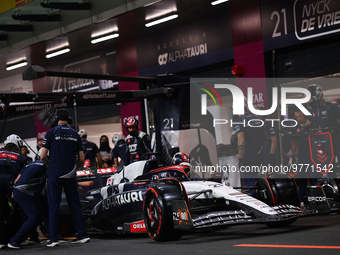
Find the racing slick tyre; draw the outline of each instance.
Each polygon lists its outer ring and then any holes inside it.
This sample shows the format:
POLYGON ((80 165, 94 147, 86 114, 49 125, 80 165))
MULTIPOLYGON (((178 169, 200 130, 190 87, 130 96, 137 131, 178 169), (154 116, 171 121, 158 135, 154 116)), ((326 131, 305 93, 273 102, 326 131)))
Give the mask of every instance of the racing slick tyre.
POLYGON ((255 197, 271 206, 274 206, 282 204, 288 204, 296 206, 300 205, 299 197, 296 185, 293 179, 288 175, 284 173, 267 173, 262 176, 256 179, 255 190, 255 197))
POLYGON ((150 237, 155 240, 161 242, 178 240, 182 235, 182 231, 174 228, 173 219, 172 200, 184 200, 185 198, 181 190, 180 184, 175 181, 170 181, 167 183, 159 183, 153 186, 147 190, 144 200, 143 210, 144 216, 144 220, 146 228, 150 237))
MULTIPOLYGON (((285 204, 299 206, 300 202, 298 193, 296 185, 293 179, 288 175, 284 173, 267 173, 257 178, 255 186, 255 197, 260 200, 271 206, 275 206, 285 204)), ((291 218, 286 220, 277 222, 272 222, 266 223, 266 225, 273 228, 287 226, 291 224, 296 221, 296 218, 291 218)))
POLYGON ((325 183, 325 181, 321 179, 317 181, 315 185, 317 186, 321 186, 327 198, 329 198, 335 201, 340 201, 340 183, 339 179, 328 179, 325 183))

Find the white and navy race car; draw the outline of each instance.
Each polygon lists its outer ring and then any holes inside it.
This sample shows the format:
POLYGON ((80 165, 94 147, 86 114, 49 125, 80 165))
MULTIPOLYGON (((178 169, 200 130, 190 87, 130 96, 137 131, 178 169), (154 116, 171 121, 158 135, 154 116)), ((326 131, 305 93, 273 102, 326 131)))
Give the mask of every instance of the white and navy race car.
POLYGON ((105 232, 118 233, 136 233, 147 232, 151 238, 157 241, 175 240, 181 237, 185 232, 205 229, 218 228, 232 224, 253 223, 263 223, 271 227, 277 227, 289 225, 299 217, 316 213, 326 213, 330 212, 328 202, 323 191, 320 187, 310 187, 308 199, 303 209, 301 208, 295 183, 290 176, 282 173, 268 173, 258 177, 255 186, 248 189, 243 187, 233 188, 213 181, 197 180, 193 181, 188 177, 189 167, 180 165, 157 168, 156 161, 140 161, 129 165, 107 179, 107 186, 89 191, 82 199, 83 211, 87 219, 88 227, 105 232))

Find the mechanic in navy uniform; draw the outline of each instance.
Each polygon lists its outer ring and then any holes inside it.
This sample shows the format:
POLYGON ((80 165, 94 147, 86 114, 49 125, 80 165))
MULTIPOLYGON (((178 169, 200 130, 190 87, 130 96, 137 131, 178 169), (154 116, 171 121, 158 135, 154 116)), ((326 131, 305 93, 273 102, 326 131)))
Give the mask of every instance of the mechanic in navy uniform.
POLYGON ((98 164, 99 168, 101 168, 103 164, 103 162, 98 146, 94 143, 87 140, 87 133, 85 129, 81 129, 78 133, 80 136, 82 140, 83 149, 84 149, 85 160, 87 160, 87 158, 90 162, 90 167, 97 167, 97 163, 96 159, 98 160, 98 164))
POLYGON ((49 210, 49 228, 48 232, 49 240, 47 244, 48 247, 54 247, 59 245, 58 237, 59 215, 59 207, 61 202, 62 190, 64 190, 71 213, 73 223, 77 233, 77 238, 71 243, 85 243, 91 241, 86 232, 84 217, 81 210, 78 189, 78 185, 76 179, 76 164, 81 164, 84 160, 84 155, 81 138, 77 132, 69 126, 71 119, 67 109, 60 109, 57 113, 56 119, 54 122, 58 124, 57 126, 51 129, 46 133, 41 154, 41 160, 46 164, 48 164, 47 173, 47 194, 49 210), (49 159, 48 161, 47 154, 49 151, 49 159))
MULTIPOLYGON (((239 167, 250 166, 259 166, 264 163, 265 157, 265 149, 266 143, 270 140, 271 142, 269 160, 269 165, 274 165, 276 160, 275 151, 276 151, 277 139, 275 130, 257 116, 252 114, 247 111, 244 115, 240 116, 234 123, 235 133, 237 137, 238 151, 239 163, 239 167), (249 122, 251 125, 250 127, 249 122)), ((256 175, 261 171, 258 168, 258 172, 244 172, 240 174, 243 180, 243 185, 247 187, 254 187, 256 175)))
MULTIPOLYGON (((321 130, 327 128, 331 128, 335 127, 338 123, 340 119, 340 108, 335 104, 329 102, 325 102, 323 98, 323 90, 318 84, 312 84, 307 87, 311 94, 311 98, 308 103, 309 109, 308 109, 311 114, 308 118, 311 122, 311 128, 321 128, 321 130)), ((339 141, 340 137, 338 130, 335 130, 332 134, 333 147, 334 153, 337 157, 339 162, 340 158, 340 145, 339 141)))
POLYGON ((303 172, 298 173, 299 191, 299 196, 302 203, 304 195, 307 195, 307 184, 309 179, 311 185, 315 185, 317 179, 308 177, 313 177, 311 174, 310 168, 312 164, 310 153, 309 145, 309 141, 308 137, 310 134, 311 121, 306 117, 300 109, 296 108, 294 112, 294 116, 298 123, 292 130, 292 134, 291 147, 292 158, 298 160, 292 160, 292 163, 304 164, 303 172))
POLYGON ((6 234, 5 225, 5 219, 8 214, 8 200, 12 195, 12 188, 13 184, 19 173, 26 164, 27 163, 27 159, 24 155, 20 154, 20 148, 23 144, 21 139, 17 134, 13 134, 8 136, 4 142, 5 147, 0 149, 0 249, 4 248, 8 242, 6 234))
POLYGON ((46 174, 47 166, 40 160, 33 162, 23 168, 18 176, 14 186, 13 194, 14 200, 18 203, 25 213, 27 217, 23 224, 14 237, 12 237, 8 245, 9 248, 16 249, 20 249, 20 244, 30 237, 30 242, 40 243, 36 229, 42 220, 43 213, 43 209, 41 201, 41 194, 46 182, 46 174), (35 234, 34 238, 32 236, 35 234))
POLYGON ((118 166, 123 166, 128 164, 129 160, 127 150, 127 146, 124 135, 119 133, 113 136, 112 141, 114 145, 114 147, 112 150, 113 166, 117 167, 118 166), (121 159, 119 163, 118 158, 120 158, 121 159))
POLYGON ((145 154, 147 153, 151 153, 152 152, 151 147, 151 143, 149 135, 139 130, 139 121, 134 117, 129 117, 125 122, 125 127, 127 130, 129 134, 126 138, 126 141, 128 150, 127 150, 129 158, 129 163, 135 162, 140 160, 144 160, 148 158, 145 154))

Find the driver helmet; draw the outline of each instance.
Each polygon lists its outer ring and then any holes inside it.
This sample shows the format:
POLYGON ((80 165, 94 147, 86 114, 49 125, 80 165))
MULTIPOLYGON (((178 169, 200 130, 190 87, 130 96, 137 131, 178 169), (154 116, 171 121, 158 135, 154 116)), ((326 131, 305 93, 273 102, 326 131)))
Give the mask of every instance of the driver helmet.
POLYGON ((84 136, 86 138, 87 137, 87 133, 85 129, 81 129, 81 131, 80 129, 78 133, 82 139, 84 136))
POLYGON ((307 87, 311 94, 311 99, 313 99, 311 103, 309 103, 311 107, 315 106, 322 100, 323 96, 323 91, 321 87, 319 85, 315 84, 312 84, 307 87))
POLYGON ((177 152, 173 157, 173 164, 176 165, 182 164, 189 163, 189 158, 185 153, 177 152))
POLYGON ((129 134, 133 136, 137 136, 139 131, 139 122, 137 118, 132 116, 131 116, 127 118, 125 122, 125 127, 129 134), (135 126, 136 126, 136 130, 132 131, 129 132, 128 128, 135 126))
POLYGON ((112 139, 112 142, 115 147, 116 145, 118 142, 118 141, 123 140, 125 139, 124 135, 120 133, 118 133, 114 135, 112 139))
POLYGON ((4 144, 5 146, 9 144, 13 144, 19 149, 23 146, 23 142, 21 138, 17 135, 15 134, 11 134, 13 135, 9 135, 4 142, 4 144))
POLYGON ((86 159, 83 164, 83 168, 86 169, 90 168, 91 164, 90 160, 88 159, 86 159))

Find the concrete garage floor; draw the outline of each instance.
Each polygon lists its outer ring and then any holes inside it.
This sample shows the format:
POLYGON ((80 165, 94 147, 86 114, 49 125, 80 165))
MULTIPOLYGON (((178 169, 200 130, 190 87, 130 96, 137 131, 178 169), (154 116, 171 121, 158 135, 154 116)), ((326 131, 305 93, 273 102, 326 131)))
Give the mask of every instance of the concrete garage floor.
POLYGON ((77 245, 69 243, 64 243, 57 247, 52 248, 46 247, 46 240, 43 240, 43 244, 32 246, 24 245, 21 250, 0 250, 0 254, 27 254, 41 255, 46 254, 50 255, 57 254, 83 254, 122 254, 127 255, 131 254, 135 255, 144 254, 172 255, 183 254, 204 254, 208 255, 217 254, 237 254, 286 255, 299 254, 318 255, 323 253, 328 255, 333 254, 340 254, 340 214, 334 214, 332 215, 323 215, 307 217, 298 219, 295 223, 287 227, 276 229, 271 229, 264 225, 260 224, 252 224, 233 226, 217 231, 213 231, 184 235, 180 240, 166 243, 159 243, 152 240, 145 235, 113 235, 91 234, 91 242, 87 244, 81 244, 77 245))

